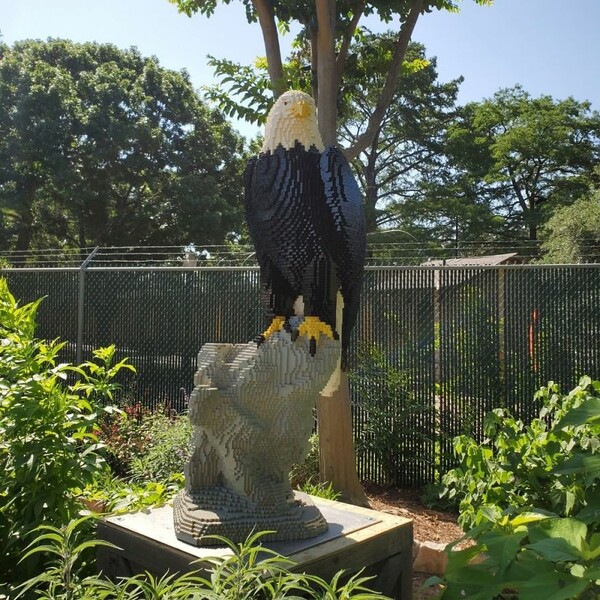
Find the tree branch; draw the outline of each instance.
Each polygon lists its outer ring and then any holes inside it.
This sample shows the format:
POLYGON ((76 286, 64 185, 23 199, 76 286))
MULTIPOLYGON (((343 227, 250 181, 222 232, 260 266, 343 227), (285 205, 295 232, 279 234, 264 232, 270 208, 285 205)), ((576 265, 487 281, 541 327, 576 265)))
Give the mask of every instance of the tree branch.
POLYGON ((335 75, 336 89, 339 89, 351 41, 360 19, 364 11, 365 5, 365 0, 360 0, 357 4, 354 10, 352 19, 344 32, 342 41, 336 58, 335 75))
POLYGON ((312 95, 316 105, 318 105, 318 52, 317 33, 315 29, 311 28, 310 40, 311 56, 311 87, 312 95))
POLYGON ((369 146, 374 136, 377 132, 394 95, 400 78, 402 66, 410 39, 419 16, 424 8, 424 0, 414 0, 408 16, 400 30, 394 53, 392 64, 376 107, 371 115, 366 131, 360 135, 353 146, 345 151, 348 160, 353 160, 365 149, 369 146))
POLYGON ((269 76, 271 85, 275 99, 285 91, 286 85, 283 74, 283 68, 279 41, 279 37, 275 21, 272 0, 252 0, 255 10, 257 14, 263 37, 267 59, 269 76))

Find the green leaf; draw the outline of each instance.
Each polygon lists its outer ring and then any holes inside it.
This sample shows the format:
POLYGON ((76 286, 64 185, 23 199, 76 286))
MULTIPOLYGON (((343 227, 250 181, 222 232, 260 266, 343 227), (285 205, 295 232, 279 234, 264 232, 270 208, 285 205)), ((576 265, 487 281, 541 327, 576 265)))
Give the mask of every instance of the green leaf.
POLYGON ((578 597, 586 588, 588 582, 565 573, 551 572, 553 573, 545 573, 530 579, 521 584, 519 588, 519 600, 570 600, 578 597))
POLYGON ((506 573, 505 580, 513 582, 526 581, 536 576, 546 573, 550 573, 554 571, 554 567, 553 563, 541 560, 538 555, 526 548, 520 553, 517 560, 512 563, 506 573))
POLYGON ((600 579, 600 566, 594 566, 586 569, 584 576, 590 581, 594 581, 597 586, 600 579))
POLYGON ((591 524, 600 521, 600 505, 593 505, 589 505, 584 507, 577 513, 577 519, 587 524, 591 524))
POLYGON ((511 525, 515 527, 536 522, 556 516, 555 514, 549 512, 538 509, 534 511, 528 511, 521 513, 512 519, 511 520, 511 525))
POLYGON ((546 538, 562 540, 579 551, 583 549, 587 533, 587 527, 585 523, 573 518, 555 518, 543 521, 536 527, 531 528, 530 533, 530 540, 533 542, 542 541, 546 538))
POLYGON ((548 561, 557 562, 576 561, 582 558, 580 551, 574 546, 562 538, 548 538, 528 545, 528 548, 532 550, 548 561))
POLYGON ((501 576, 506 570, 512 561, 514 561, 519 551, 522 541, 526 535, 526 531, 518 533, 507 534, 503 531, 493 531, 481 536, 479 542, 485 545, 488 557, 498 565, 498 576, 501 576))
POLYGON ((575 577, 581 578, 585 576, 586 570, 583 564, 575 564, 570 568, 570 573, 575 577))
POLYGON ((578 407, 572 408, 569 411, 560 421, 556 426, 556 429, 563 429, 569 426, 579 426, 588 423, 593 423, 600 422, 600 397, 588 397, 578 407))
POLYGON ((590 551, 594 551, 600 549, 600 532, 597 532, 592 534, 590 538, 588 546, 590 551))

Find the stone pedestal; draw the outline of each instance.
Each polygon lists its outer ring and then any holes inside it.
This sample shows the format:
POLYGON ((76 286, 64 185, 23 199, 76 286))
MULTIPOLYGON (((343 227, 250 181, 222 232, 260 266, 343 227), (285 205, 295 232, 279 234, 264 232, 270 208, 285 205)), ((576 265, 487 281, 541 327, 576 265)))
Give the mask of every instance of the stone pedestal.
POLYGON ((196 545, 213 545, 219 542, 207 536, 218 535, 234 541, 243 541, 252 531, 271 530, 266 540, 287 540, 308 538, 321 534, 328 526, 318 509, 307 496, 291 490, 288 477, 292 464, 302 462, 309 451, 309 439, 314 423, 313 411, 316 399, 336 367, 340 351, 340 342, 321 336, 314 357, 310 353, 308 340, 301 337, 293 342, 289 333, 283 331, 272 334, 263 344, 205 344, 198 357, 198 370, 195 376, 195 388, 190 398, 189 417, 194 427, 192 456, 185 470, 186 486, 174 501, 174 525, 178 539, 196 545))

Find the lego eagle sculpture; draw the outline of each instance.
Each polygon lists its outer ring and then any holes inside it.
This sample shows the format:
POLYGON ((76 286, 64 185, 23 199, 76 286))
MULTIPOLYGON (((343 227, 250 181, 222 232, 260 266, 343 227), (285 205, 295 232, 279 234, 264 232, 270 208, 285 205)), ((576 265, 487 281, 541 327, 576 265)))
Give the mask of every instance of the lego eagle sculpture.
POLYGON ((306 94, 292 90, 280 96, 268 116, 262 153, 249 161, 245 175, 245 198, 247 219, 260 267, 261 298, 270 321, 266 331, 250 344, 207 344, 200 351, 194 389, 190 401, 190 418, 194 427, 193 454, 186 468, 186 486, 174 502, 175 529, 178 539, 201 546, 220 542, 207 536, 216 534, 240 542, 254 530, 272 530, 265 539, 286 540, 314 537, 327 530, 327 523, 307 495, 291 491, 288 476, 292 464, 303 461, 308 451, 315 401, 322 389, 335 390, 339 369, 346 369, 348 339, 357 317, 365 250, 365 225, 360 193, 345 156, 335 147, 324 147, 317 126, 314 101, 306 94))

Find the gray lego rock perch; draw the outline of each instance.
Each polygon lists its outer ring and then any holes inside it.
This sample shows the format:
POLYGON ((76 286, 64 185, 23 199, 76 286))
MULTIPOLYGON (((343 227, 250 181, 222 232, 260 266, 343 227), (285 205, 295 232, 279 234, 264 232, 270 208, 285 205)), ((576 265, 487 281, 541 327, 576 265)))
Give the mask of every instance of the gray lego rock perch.
POLYGON ((309 497, 291 489, 288 476, 292 464, 302 462, 308 453, 315 401, 336 367, 340 352, 340 342, 323 336, 319 340, 317 352, 311 357, 308 339, 302 336, 293 342, 287 331, 273 333, 258 349, 256 344, 206 344, 199 353, 195 387, 190 399, 189 416, 194 427, 192 456, 185 470, 186 486, 174 501, 174 522, 177 539, 196 545, 213 545, 221 543, 206 536, 217 535, 241 542, 253 531, 266 530, 275 531, 264 540, 288 540, 308 538, 321 534, 327 529, 327 523, 309 497))

